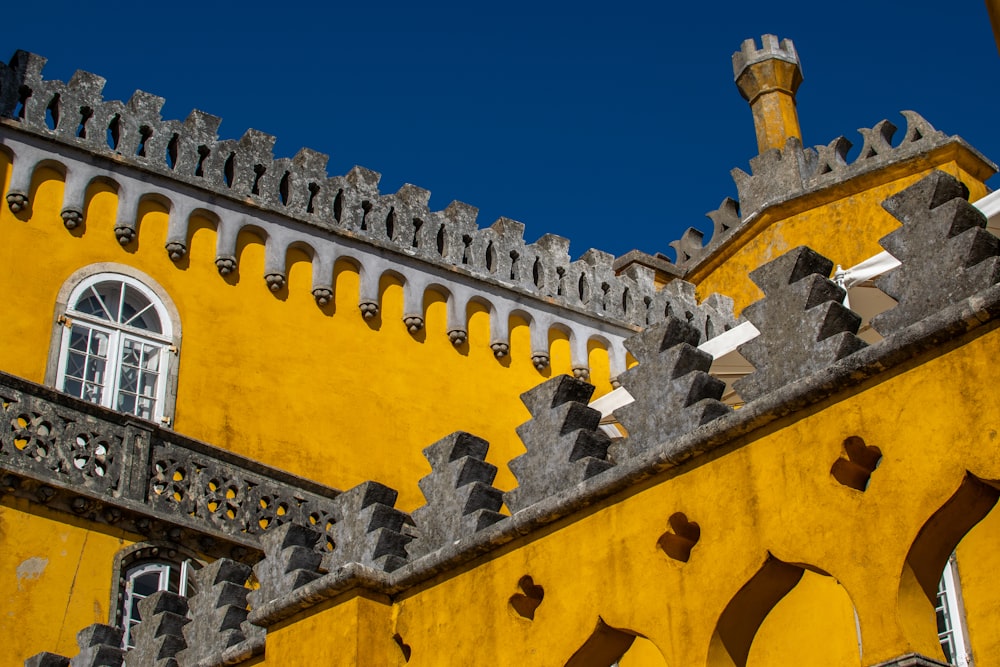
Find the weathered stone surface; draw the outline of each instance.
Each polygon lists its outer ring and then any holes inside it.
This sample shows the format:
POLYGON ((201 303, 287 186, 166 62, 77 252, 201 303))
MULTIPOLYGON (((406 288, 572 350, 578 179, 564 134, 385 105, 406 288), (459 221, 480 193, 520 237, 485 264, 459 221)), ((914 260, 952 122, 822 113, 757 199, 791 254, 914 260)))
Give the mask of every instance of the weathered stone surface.
POLYGON ((245 585, 251 573, 250 566, 227 559, 220 559, 198 570, 195 576, 197 592, 188 600, 189 616, 193 621, 182 629, 187 648, 178 657, 182 665, 194 665, 252 637, 263 639, 263 629, 248 623, 247 597, 250 591, 245 585))
POLYGON ((395 490, 381 484, 369 481, 361 484, 341 494, 334 502, 334 524, 329 534, 332 541, 332 548, 323 558, 323 567, 329 572, 346 563, 354 562, 385 571, 392 571, 405 564, 407 556, 406 545, 414 538, 405 532, 404 526, 412 521, 407 514, 393 507, 398 494, 395 490))
POLYGON ((67 667, 70 663, 69 658, 48 652, 43 652, 30 657, 24 661, 24 667, 67 667))
POLYGON ((408 548, 411 557, 416 558, 468 536, 502 519, 503 515, 498 512, 503 502, 503 492, 491 486, 497 471, 496 467, 484 460, 489 446, 485 440, 464 432, 456 432, 424 449, 424 454, 432 468, 432 473, 418 482, 427 503, 412 514, 419 536, 408 548))
POLYGON ((78 654, 70 660, 70 667, 122 667, 124 663, 125 651, 121 648, 122 638, 122 629, 102 624, 93 624, 82 629, 77 635, 77 643, 80 650, 78 654))
POLYGON ((880 240, 881 245, 902 264, 875 281, 877 286, 898 302, 896 306, 872 318, 872 327, 884 335, 888 335, 1000 281, 1000 240, 985 229, 987 221, 984 215, 967 201, 969 193, 965 185, 952 176, 940 171, 936 171, 883 202, 883 207, 901 222, 902 226, 880 240))
POLYGON ((186 646, 183 631, 184 626, 190 622, 187 616, 188 604, 186 597, 167 591, 159 591, 139 602, 138 606, 142 620, 133 630, 134 647, 127 652, 125 660, 126 667, 179 667, 178 655, 186 646))
POLYGON ((547 497, 569 488, 613 466, 607 455, 610 439, 598 429, 600 413, 586 405, 595 390, 591 384, 563 374, 545 382, 521 395, 521 399, 532 415, 532 419, 517 428, 517 433, 527 449, 526 453, 515 458, 508 465, 518 481, 518 487, 504 494, 504 499, 512 512, 517 512, 547 497))
MULTIPOLYGON (((24 131, 115 159, 240 202, 251 201, 255 206, 285 215, 323 230, 342 230, 440 266, 461 268, 473 275, 531 295, 614 320, 640 326, 647 320, 644 304, 656 291, 614 272, 612 256, 592 249, 573 262, 568 252, 569 240, 549 234, 530 244, 523 239, 524 224, 502 217, 488 227, 478 228, 475 208, 456 201, 440 212, 428 209, 430 192, 409 184, 392 194, 378 192, 379 174, 357 166, 344 176, 327 176, 325 155, 304 148, 292 158, 274 157, 275 137, 250 129, 238 140, 218 138, 220 118, 195 110, 183 121, 161 119, 162 98, 139 91, 127 103, 103 99, 104 78, 78 71, 68 83, 43 79, 44 58, 19 50, 7 66, 0 63, 0 117, 15 119, 24 131), (51 129, 46 121, 48 111, 58 122, 51 129)), ((18 210, 28 205, 27 190, 12 186, 7 201, 18 210)), ((123 224, 115 229, 121 243, 135 242, 135 225, 123 224)), ((235 266, 224 256, 219 271, 232 272, 235 266)), ((79 224, 73 212, 67 219, 79 224)), ((178 247, 170 255, 181 255, 178 247)))
POLYGON ((897 127, 886 119, 872 128, 859 129, 864 142, 856 160, 848 164, 845 157, 852 143, 840 136, 827 146, 804 149, 797 138, 790 138, 782 150, 766 151, 750 160, 751 174, 735 168, 732 174, 737 186, 743 220, 767 207, 794 198, 813 190, 823 188, 855 178, 860 175, 924 153, 949 143, 962 141, 957 137, 950 137, 937 130, 915 111, 901 111, 907 123, 905 135, 896 147, 890 143, 897 127))
POLYGON ((707 374, 713 360, 711 355, 696 349, 700 336, 696 328, 675 317, 648 328, 642 333, 626 341, 625 345, 639 363, 619 376, 619 380, 635 401, 616 410, 615 415, 629 434, 616 453, 621 459, 634 457, 657 445, 668 441, 729 412, 730 408, 719 401, 725 389, 725 383, 707 374))
POLYGON ((261 539, 266 556, 252 568, 259 583, 259 588, 248 595, 252 607, 256 608, 281 597, 321 576, 320 565, 324 556, 315 548, 323 536, 314 529, 296 524, 285 524, 264 534, 261 539))
POLYGON ((750 273, 750 278, 765 292, 765 298, 750 305, 742 314, 755 325, 760 335, 739 347, 739 352, 756 368, 753 372, 734 383, 734 388, 745 401, 751 401, 820 369, 864 347, 865 343, 855 335, 862 321, 859 316, 842 305, 844 290, 827 278, 833 267, 831 261, 802 245, 750 273))

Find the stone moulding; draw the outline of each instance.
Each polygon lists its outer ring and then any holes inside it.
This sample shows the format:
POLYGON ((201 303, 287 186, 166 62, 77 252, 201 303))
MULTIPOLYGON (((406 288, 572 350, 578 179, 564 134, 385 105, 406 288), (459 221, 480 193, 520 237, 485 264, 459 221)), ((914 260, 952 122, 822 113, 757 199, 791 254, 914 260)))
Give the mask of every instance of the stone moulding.
POLYGON ((339 492, 186 437, 152 424, 0 372, 0 406, 4 426, 0 434, 0 490, 91 520, 124 528, 129 531, 182 544, 209 555, 247 558, 260 551, 259 536, 270 528, 291 521, 308 525, 326 525, 339 492))
MULTIPOLYGON (((268 266, 264 269, 272 289, 281 289, 285 251, 294 238, 310 241, 346 237, 475 279, 514 293, 514 302, 530 296, 623 328, 641 327, 663 318, 648 307, 656 292, 650 268, 643 276, 615 274, 612 255, 591 249, 574 261, 570 259, 568 239, 548 234, 529 244, 523 238, 524 224, 502 217, 485 229, 476 226, 476 208, 456 201, 440 212, 428 209, 430 192, 408 184, 392 195, 378 192, 379 174, 357 166, 344 176, 326 175, 327 156, 304 148, 292 158, 273 157, 275 137, 250 129, 238 140, 218 139, 219 118, 196 110, 183 121, 161 119, 162 98, 138 90, 128 102, 103 99, 104 78, 79 70, 67 83, 42 78, 46 58, 18 50, 7 65, 0 63, 0 125, 17 133, 43 139, 49 154, 54 146, 79 148, 94 165, 93 155, 107 158, 111 163, 101 171, 121 172, 125 165, 169 179, 171 191, 182 184, 198 191, 198 199, 238 204, 244 216, 281 219, 281 226, 296 231, 268 243, 268 266)), ((83 224, 83 204, 87 187, 95 173, 65 164, 67 183, 62 215, 68 226, 83 224)), ((6 201, 15 212, 30 208, 30 177, 41 156, 34 156, 14 173, 6 201)), ((123 245, 131 244, 135 236, 134 206, 147 192, 126 188, 119 193, 131 197, 122 208, 115 234, 123 245)), ((186 254, 186 222, 191 211, 181 207, 172 213, 167 249, 175 262, 186 254)), ((220 234, 220 259, 231 259, 235 235, 220 234)), ((329 275, 332 266, 314 265, 318 276, 329 275)), ((221 228, 230 233, 239 230, 228 223, 221 228)), ((312 288, 330 287, 320 279, 312 288)))
POLYGON ((783 149, 772 149, 750 159, 750 174, 739 168, 732 169, 732 177, 737 187, 738 201, 727 197, 719 208, 707 214, 713 224, 713 232, 707 243, 701 230, 690 228, 677 240, 670 244, 677 254, 676 265, 688 272, 712 255, 763 211, 783 203, 836 186, 864 175, 917 158, 950 145, 959 147, 980 162, 983 180, 997 170, 997 166, 957 135, 948 135, 936 129, 916 111, 905 110, 900 112, 907 124, 901 140, 892 145, 898 128, 890 120, 883 120, 871 128, 859 128, 863 143, 854 160, 848 163, 848 153, 854 144, 842 135, 824 146, 804 148, 800 140, 794 137, 788 139, 783 149))
MULTIPOLYGON (((246 204, 205 196, 190 186, 116 164, 97 165, 76 147, 60 145, 12 131, 0 121, 0 144, 14 156, 11 188, 28 186, 36 169, 45 166, 64 172, 66 181, 63 207, 81 207, 88 184, 98 181, 114 186, 119 195, 115 237, 128 243, 142 233, 135 216, 142 200, 151 199, 169 208, 166 252, 176 261, 186 255, 191 215, 199 215, 215 223, 217 235, 215 264, 223 277, 249 268, 239 266, 236 258, 238 236, 245 230, 264 240, 265 250, 262 285, 274 292, 286 287, 286 255, 293 247, 309 254, 314 272, 309 289, 320 306, 332 299, 334 266, 343 259, 359 271, 359 308, 366 320, 380 313, 380 280, 388 274, 403 281, 403 312, 399 315, 409 329, 419 332, 424 320, 424 295, 429 289, 447 297, 447 331, 468 331, 468 307, 473 301, 487 307, 490 316, 491 344, 510 350, 510 317, 517 315, 529 323, 532 349, 520 351, 527 356, 537 352, 548 355, 549 329, 558 328, 569 334, 573 365, 586 366, 589 341, 597 341, 607 348, 613 375, 625 369, 625 352, 621 342, 635 331, 637 326, 584 310, 561 307, 554 299, 531 298, 509 285, 479 279, 458 268, 430 263, 376 241, 366 240, 349 230, 336 234, 290 221, 272 212, 249 209, 246 204)), ((656 291, 652 276, 639 272, 627 279, 636 284, 628 303, 642 304, 643 317, 659 317, 669 308, 694 312, 701 321, 712 319, 719 329, 734 324, 731 306, 715 299, 697 305, 692 287, 671 292, 656 291), (647 301, 638 295, 652 293, 647 301)))
POLYGON ((939 350, 945 342, 986 334, 997 328, 1000 317, 1000 285, 993 285, 897 332, 878 343, 859 350, 825 368, 783 386, 684 435, 655 447, 602 473, 548 497, 484 529, 412 561, 389 574, 350 562, 277 600, 267 602, 251 612, 250 622, 267 627, 311 606, 352 589, 365 589, 391 596, 452 569, 654 476, 682 473, 685 463, 698 456, 725 447, 774 421, 857 386, 911 361, 916 357, 939 350))

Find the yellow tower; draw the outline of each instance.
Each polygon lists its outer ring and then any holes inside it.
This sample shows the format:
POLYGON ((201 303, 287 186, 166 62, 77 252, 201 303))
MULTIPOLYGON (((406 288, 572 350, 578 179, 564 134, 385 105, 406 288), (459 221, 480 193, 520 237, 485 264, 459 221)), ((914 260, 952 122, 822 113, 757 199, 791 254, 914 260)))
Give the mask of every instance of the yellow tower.
POLYGON ((795 103, 795 94, 803 79, 801 66, 792 41, 788 39, 779 41, 775 35, 763 35, 762 48, 758 49, 753 39, 744 40, 741 50, 733 54, 734 78, 740 92, 751 106, 759 149, 761 153, 773 148, 782 148, 789 137, 802 138, 795 103))

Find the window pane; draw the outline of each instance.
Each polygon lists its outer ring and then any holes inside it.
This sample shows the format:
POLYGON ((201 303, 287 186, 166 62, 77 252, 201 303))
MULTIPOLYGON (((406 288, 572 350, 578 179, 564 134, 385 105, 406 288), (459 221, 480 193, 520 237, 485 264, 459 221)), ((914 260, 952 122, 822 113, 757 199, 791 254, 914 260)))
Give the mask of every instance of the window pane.
POLYGON ((143 346, 143 360, 142 367, 148 371, 157 371, 159 366, 159 361, 161 348, 159 346, 147 345, 149 344, 143 346))
POLYGON ((119 391, 136 393, 138 376, 138 371, 134 368, 127 366, 122 366, 119 379, 119 391))
POLYGON ((67 377, 82 379, 84 375, 84 370, 86 362, 86 355, 75 352, 69 352, 65 373, 67 377))
POLYGON ((116 409, 122 412, 126 412, 131 414, 135 414, 135 396, 132 394, 120 393, 118 397, 118 401, 116 409))
POLYGON ((105 332, 88 329, 90 336, 89 353, 106 359, 108 352, 108 336, 105 332))
POLYGON ((138 367, 140 363, 140 346, 131 340, 125 339, 123 342, 121 363, 133 367, 138 367))
POLYGON ((103 395, 102 386, 89 383, 84 383, 83 392, 81 396, 84 399, 94 403, 100 404, 103 395))
POLYGON ((154 373, 142 373, 138 393, 143 396, 155 398, 158 375, 154 373))
POLYGON ((104 359, 96 357, 90 357, 87 363, 85 374, 85 379, 97 384, 103 385, 105 376, 105 370, 106 362, 104 359))
POLYGON ((65 378, 63 391, 66 393, 79 398, 82 398, 83 384, 77 379, 65 378))
POLYGON ((133 593, 144 598, 156 592, 159 588, 160 574, 159 569, 133 577, 132 581, 133 585, 133 593))
POLYGON ((122 312, 121 323, 138 328, 158 333, 163 331, 157 314, 150 301, 146 297, 133 287, 125 285, 125 300, 122 306, 122 312))
POLYGON ((139 398, 135 413, 136 415, 145 419, 153 419, 154 413, 155 401, 147 398, 139 398))
POLYGON ((70 341, 69 345, 70 349, 76 350, 84 352, 88 349, 89 335, 90 329, 84 326, 74 325, 70 335, 70 341))

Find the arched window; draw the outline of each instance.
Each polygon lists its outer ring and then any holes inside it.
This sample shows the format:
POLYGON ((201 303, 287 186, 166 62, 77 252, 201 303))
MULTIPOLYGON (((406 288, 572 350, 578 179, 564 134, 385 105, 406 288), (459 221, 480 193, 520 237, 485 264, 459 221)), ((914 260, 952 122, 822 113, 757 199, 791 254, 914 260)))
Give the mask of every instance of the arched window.
POLYGON ((80 280, 72 287, 58 320, 62 325, 58 343, 58 360, 54 384, 57 389, 80 398, 152 421, 166 421, 169 378, 172 371, 172 355, 177 350, 173 319, 163 300, 144 282, 135 277, 115 272, 96 272, 80 280))
POLYGON ((159 591, 169 591, 184 596, 194 595, 194 583, 191 577, 191 561, 186 560, 178 564, 164 561, 150 561, 137 563, 127 570, 125 577, 124 601, 122 610, 123 648, 132 648, 135 644, 134 629, 141 620, 138 604, 141 600, 159 591))
POLYGON ((115 568, 118 583, 116 596, 112 600, 112 614, 111 623, 123 629, 123 648, 132 648, 135 644, 134 630, 141 620, 138 604, 145 598, 159 591, 168 591, 189 597, 196 592, 194 574, 202 565, 193 554, 175 546, 156 543, 140 543, 126 549, 116 557, 115 568))

